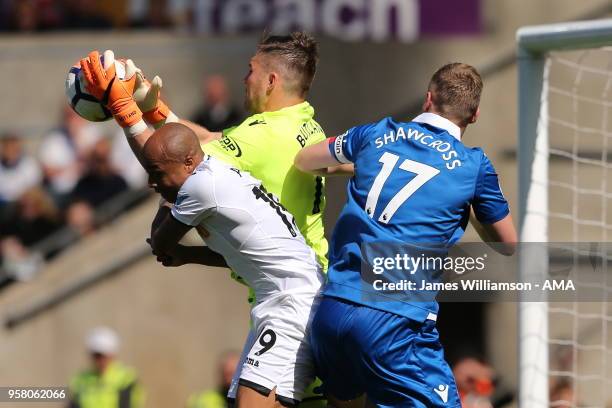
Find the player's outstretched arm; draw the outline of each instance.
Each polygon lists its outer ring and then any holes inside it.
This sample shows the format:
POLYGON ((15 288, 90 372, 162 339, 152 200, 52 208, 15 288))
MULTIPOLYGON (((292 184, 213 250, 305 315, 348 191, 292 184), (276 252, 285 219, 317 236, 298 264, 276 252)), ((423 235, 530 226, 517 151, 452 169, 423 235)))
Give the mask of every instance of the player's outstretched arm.
POLYGON ((134 94, 134 98, 143 112, 144 120, 156 129, 167 123, 179 122, 190 128, 197 136, 202 144, 205 144, 222 137, 222 132, 212 132, 204 127, 188 120, 178 118, 167 106, 160 98, 161 89, 163 85, 161 78, 157 76, 149 83, 144 77, 141 70, 137 68, 137 88, 134 94))
POLYGON ((482 240, 486 243, 497 243, 502 245, 489 245, 496 251, 504 255, 511 255, 515 252, 518 239, 516 230, 513 223, 512 216, 509 214, 504 218, 492 224, 484 224, 479 222, 473 212, 470 217, 470 221, 482 240))
POLYGON ((205 144, 215 140, 219 140, 222 136, 222 132, 213 132, 207 129, 206 128, 188 120, 180 119, 179 122, 184 125, 190 128, 197 136, 201 144, 205 144))
POLYGON ((126 73, 124 81, 116 77, 114 53, 110 50, 105 50, 103 65, 98 51, 93 51, 89 53, 88 57, 81 60, 80 64, 85 77, 87 90, 104 104, 110 110, 119 126, 123 128, 131 148, 141 163, 141 151, 151 133, 143 119, 143 115, 132 95, 136 85, 137 69, 131 60, 126 60, 126 73))
POLYGON ((340 164, 332 154, 329 149, 329 142, 326 140, 304 148, 296 155, 294 162, 295 167, 300 171, 307 172, 321 176, 350 175, 354 175, 354 166, 352 163, 346 164, 340 164))
POLYGON ((155 76, 150 82, 146 79, 141 69, 135 66, 132 60, 126 60, 126 70, 136 72, 136 87, 134 93, 134 98, 138 106, 142 110, 144 120, 156 129, 167 123, 179 122, 190 128, 198 137, 203 145, 213 140, 217 140, 221 138, 222 132, 212 132, 205 128, 197 124, 187 120, 178 118, 164 102, 161 98, 161 90, 163 86, 163 81, 159 76, 155 76))

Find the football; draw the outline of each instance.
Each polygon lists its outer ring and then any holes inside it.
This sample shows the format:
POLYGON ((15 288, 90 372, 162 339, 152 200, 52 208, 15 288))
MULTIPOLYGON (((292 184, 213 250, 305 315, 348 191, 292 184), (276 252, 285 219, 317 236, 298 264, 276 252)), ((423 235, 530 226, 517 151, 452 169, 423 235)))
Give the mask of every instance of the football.
MULTIPOLYGON (((65 90, 69 105, 80 116, 89 121, 96 122, 106 121, 112 117, 110 111, 96 98, 87 92, 85 80, 80 67, 77 63, 70 68, 66 79, 65 90)), ((125 75, 125 64, 121 61, 115 60, 116 75, 120 79, 124 79, 125 75)), ((101 62, 104 63, 104 57, 101 55, 101 62)))

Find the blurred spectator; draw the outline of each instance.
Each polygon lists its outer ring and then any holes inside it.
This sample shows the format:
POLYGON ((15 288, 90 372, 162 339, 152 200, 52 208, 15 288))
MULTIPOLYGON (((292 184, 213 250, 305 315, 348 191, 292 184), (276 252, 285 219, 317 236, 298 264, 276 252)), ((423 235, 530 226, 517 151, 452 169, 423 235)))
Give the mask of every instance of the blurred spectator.
POLYGON ((550 407, 561 408, 570 408, 581 405, 575 402, 575 396, 574 389, 571 382, 567 379, 560 379, 556 381, 552 381, 550 395, 550 407))
POLYGON ((83 237, 88 235, 95 231, 97 225, 96 225, 94 209, 86 201, 74 201, 68 208, 66 212, 66 222, 69 228, 73 230, 77 235, 79 237, 83 237))
POLYGON ((22 32, 34 32, 38 27, 38 16, 36 7, 34 1, 30 0, 14 0, 12 8, 12 18, 10 24, 11 30, 22 32))
POLYGON ((11 202, 17 200, 24 192, 32 187, 40 184, 42 180, 42 175, 40 167, 37 161, 31 156, 24 152, 22 140, 18 135, 10 133, 0 137, 0 204, 3 202, 11 202))
POLYGON ((129 145, 122 129, 119 129, 112 139, 112 143, 111 162, 113 166, 128 184, 131 189, 142 189, 147 187, 147 179, 148 177, 146 172, 132 151, 129 145))
POLYGON ((127 183, 117 172, 113 167, 111 163, 111 146, 110 141, 106 138, 101 138, 94 146, 88 157, 87 170, 85 174, 79 180, 72 194, 75 199, 84 201, 95 208, 112 198, 128 189, 127 183))
POLYGON ((127 16, 130 26, 138 28, 162 28, 179 27, 186 29, 190 26, 195 5, 199 2, 192 0, 130 0, 126 2, 117 0, 0 0, 0 31, 33 32, 52 30, 105 30, 124 25, 127 16))
POLYGON ((70 382, 70 399, 69 408, 135 408, 142 407, 144 402, 144 392, 138 383, 135 371, 125 366, 115 359, 119 348, 119 338, 114 331, 106 327, 97 327, 90 332, 86 339, 86 345, 91 361, 91 368, 76 375, 70 382))
POLYGON ((219 360, 217 368, 218 372, 217 383, 217 389, 207 390, 193 395, 189 398, 187 408, 225 408, 228 406, 226 396, 231 384, 232 378, 235 372, 241 356, 236 351, 230 351, 222 354, 219 360))
POLYGON ((130 26, 134 28, 167 28, 172 27, 173 23, 168 11, 167 2, 166 0, 150 0, 145 13, 130 21, 130 26))
POLYGON ((65 25, 64 16, 64 12, 59 0, 38 0, 37 3, 38 25, 39 30, 49 30, 60 29, 65 25))
POLYGON ((220 131, 237 124, 242 120, 242 113, 237 107, 230 102, 226 80, 221 75, 214 75, 204 79, 202 89, 204 102, 204 106, 197 111, 193 116, 192 120, 212 131, 220 131))
POLYGON ((99 137, 99 128, 78 116, 68 105, 64 105, 61 128, 52 131, 45 135, 39 147, 39 156, 46 181, 55 199, 62 204, 75 187, 83 172, 83 163, 89 152, 99 137))
POLYGON ((190 23, 191 7, 194 0, 129 0, 127 7, 128 18, 132 27, 139 28, 164 28, 173 26, 180 27, 187 27, 190 23))
POLYGON ((482 358, 474 356, 466 356, 457 360, 453 367, 453 372, 462 404, 462 408, 492 408, 491 396, 495 390, 494 381, 494 372, 490 365, 482 358))
POLYGON ((61 227, 61 220, 59 212, 53 201, 45 191, 39 187, 33 187, 27 191, 21 196, 16 204, 10 217, 0 226, 2 236, 14 236, 24 245, 28 247, 33 245, 50 235, 61 227))
POLYGON ((0 247, 1 271, 7 276, 2 276, 0 280, 4 281, 8 280, 12 282, 16 280, 23 281, 29 280, 35 276, 43 264, 43 260, 41 255, 37 253, 28 251, 18 239, 14 236, 10 236, 5 238, 0 238, 0 247))
POLYGON ((65 0, 66 14, 66 23, 65 28, 69 29, 88 30, 103 30, 112 28, 112 22, 100 9, 99 1, 93 0, 65 0))
POLYGON ((56 0, 10 0, 3 11, 3 19, 8 30, 22 32, 44 31, 48 30, 59 29, 64 25, 62 8, 60 2, 56 0))

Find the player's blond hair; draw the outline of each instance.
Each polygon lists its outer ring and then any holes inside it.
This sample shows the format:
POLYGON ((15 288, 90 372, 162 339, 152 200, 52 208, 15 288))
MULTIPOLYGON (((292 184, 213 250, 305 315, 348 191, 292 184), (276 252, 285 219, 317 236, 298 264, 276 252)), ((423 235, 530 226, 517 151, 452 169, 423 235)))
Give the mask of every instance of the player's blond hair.
POLYGON ((276 61, 280 62, 288 73, 295 77, 296 81, 295 91, 301 96, 305 96, 309 90, 315 75, 319 56, 318 45, 315 39, 311 36, 302 32, 294 32, 289 35, 271 35, 266 32, 257 47, 257 53, 276 57, 276 61))
POLYGON ((461 63, 450 63, 437 70, 432 77, 429 84, 428 89, 432 94, 432 101, 437 112, 450 119, 455 119, 467 125, 475 114, 478 108, 483 87, 483 83, 480 75, 475 68, 467 64, 461 63))

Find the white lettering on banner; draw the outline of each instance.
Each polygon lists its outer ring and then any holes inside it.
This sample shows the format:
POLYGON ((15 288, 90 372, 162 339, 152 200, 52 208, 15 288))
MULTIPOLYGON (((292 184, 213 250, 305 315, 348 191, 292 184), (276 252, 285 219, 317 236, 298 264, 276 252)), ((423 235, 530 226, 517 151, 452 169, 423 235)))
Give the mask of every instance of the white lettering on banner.
POLYGON ((417 0, 375 0, 370 10, 370 23, 369 25, 371 38, 376 41, 387 41, 391 39, 391 32, 390 27, 391 21, 391 12, 395 7, 396 13, 395 23, 397 28, 396 36, 398 40, 404 42, 410 42, 415 40, 418 36, 420 27, 419 20, 419 6, 417 0))
POLYGON ((221 22, 226 32, 233 33, 258 27, 266 24, 267 12, 267 3, 263 0, 227 0, 221 16, 221 22))
POLYGON ((296 29, 300 29, 311 32, 315 30, 316 26, 316 10, 315 6, 311 1, 295 0, 275 0, 275 17, 271 24, 272 32, 289 32, 296 29))
POLYGON ((322 5, 322 11, 323 31, 327 34, 344 40, 355 41, 364 38, 367 30, 365 19, 365 0, 326 0, 322 5), (342 21, 342 14, 345 14, 346 21, 342 21))
POLYGON ((364 40, 385 41, 394 39, 404 42, 412 42, 418 38, 420 12, 418 0, 195 0, 194 12, 195 18, 195 29, 202 33, 215 33, 260 32, 265 29, 269 29, 273 32, 286 32, 296 30, 321 33, 349 41, 360 41, 364 40))
POLYGON ((212 17, 216 7, 216 0, 196 0, 194 7, 194 28, 196 32, 205 33, 210 33, 214 31, 214 23, 212 17))

